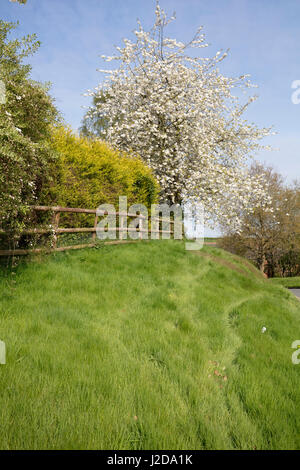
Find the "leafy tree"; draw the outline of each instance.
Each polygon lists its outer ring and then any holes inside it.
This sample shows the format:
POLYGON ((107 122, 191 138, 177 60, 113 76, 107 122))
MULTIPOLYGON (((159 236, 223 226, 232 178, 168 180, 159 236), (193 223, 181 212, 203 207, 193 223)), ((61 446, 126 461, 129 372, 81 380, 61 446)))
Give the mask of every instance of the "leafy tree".
POLYGON ((3 94, 0 106, 0 226, 11 233, 10 242, 13 246, 23 225, 28 205, 38 201, 40 192, 48 176, 49 163, 54 159, 55 155, 49 144, 52 126, 58 119, 58 114, 51 98, 48 93, 49 85, 44 85, 30 79, 31 66, 22 62, 40 47, 35 35, 28 36, 21 39, 9 40, 9 33, 18 25, 0 20, 0 78, 3 94))
MULTIPOLYGON (((99 110, 99 112, 91 114, 87 112, 83 119, 82 124, 80 128, 80 135, 87 137, 98 137, 102 140, 105 136, 105 131, 109 124, 108 118, 99 110)), ((103 92, 98 95, 93 97, 93 106, 98 109, 98 107, 106 101, 105 95, 103 92)))
POLYGON ((247 212, 241 213, 241 228, 239 232, 234 231, 228 226, 223 227, 225 234, 221 243, 224 248, 237 254, 245 256, 252 260, 261 271, 267 270, 269 276, 274 276, 276 272, 284 275, 291 270, 292 262, 296 267, 300 245, 300 192, 296 183, 290 187, 285 186, 282 176, 269 167, 257 163, 252 166, 251 171, 252 177, 263 176, 265 191, 269 197, 265 202, 261 202, 260 206, 254 209, 251 214, 247 212))
POLYGON ((166 27, 175 17, 169 19, 157 3, 155 24, 150 32, 146 32, 139 22, 135 32, 136 40, 124 39, 124 47, 117 47, 117 55, 111 57, 101 56, 108 61, 116 60, 119 65, 117 69, 101 71, 106 73, 106 80, 94 90, 87 93, 95 99, 88 114, 89 119, 96 120, 99 113, 109 119, 103 134, 110 143, 125 151, 131 150, 140 155, 153 170, 162 188, 162 198, 179 203, 191 198, 201 200, 205 207, 207 218, 216 217, 238 223, 241 209, 251 208, 264 196, 261 181, 253 179, 247 170, 248 157, 260 148, 259 140, 270 133, 270 129, 260 129, 244 120, 243 113, 255 97, 250 97, 246 104, 240 104, 232 89, 251 87, 246 75, 236 78, 225 77, 218 71, 218 64, 228 55, 219 51, 212 59, 188 54, 188 48, 201 49, 207 46, 202 30, 198 29, 193 39, 186 44, 166 36, 166 27), (105 101, 95 100, 104 93, 106 97, 105 101))
POLYGON ((293 249, 291 248, 283 253, 280 257, 278 261, 278 264, 281 271, 281 275, 284 277, 289 276, 298 276, 300 273, 300 250, 295 248, 293 249))

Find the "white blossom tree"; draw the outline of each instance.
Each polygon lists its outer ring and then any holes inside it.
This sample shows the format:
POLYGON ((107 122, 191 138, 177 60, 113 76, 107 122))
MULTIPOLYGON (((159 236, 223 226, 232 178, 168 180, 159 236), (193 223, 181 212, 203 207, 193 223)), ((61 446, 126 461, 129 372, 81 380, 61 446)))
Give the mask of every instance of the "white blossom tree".
POLYGON ((190 43, 183 43, 165 36, 166 26, 175 19, 175 14, 169 19, 157 2, 155 13, 156 20, 151 31, 146 32, 139 21, 135 41, 124 39, 124 47, 117 47, 117 56, 101 56, 107 61, 117 61, 118 67, 114 70, 99 70, 107 75, 105 79, 95 90, 89 90, 87 95, 92 96, 97 104, 89 109, 86 117, 101 116, 108 122, 105 131, 105 139, 119 149, 139 154, 153 170, 161 186, 163 199, 178 203, 193 199, 200 200, 204 205, 207 218, 214 218, 238 223, 240 214, 245 208, 252 209, 264 194, 259 178, 255 179, 248 173, 248 161, 260 147, 260 139, 270 134, 270 128, 261 129, 243 119, 243 114, 255 97, 247 98, 243 105, 233 93, 233 89, 246 89, 252 86, 246 75, 235 78, 224 77, 217 66, 228 54, 221 51, 211 58, 188 54, 188 49, 203 49, 207 46, 201 26, 190 43), (105 94, 105 100, 94 99, 105 94))

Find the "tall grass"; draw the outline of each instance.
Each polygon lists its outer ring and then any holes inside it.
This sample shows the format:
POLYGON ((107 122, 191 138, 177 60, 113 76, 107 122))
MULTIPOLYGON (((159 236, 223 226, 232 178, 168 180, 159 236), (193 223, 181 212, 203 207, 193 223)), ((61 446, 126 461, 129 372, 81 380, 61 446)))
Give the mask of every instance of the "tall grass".
POLYGON ((8 364, 0 366, 0 449, 295 449, 300 447, 299 366, 291 363, 291 343, 300 337, 300 304, 291 294, 246 270, 244 274, 216 261, 217 256, 222 259, 222 251, 204 247, 204 256, 185 251, 182 242, 160 241, 53 254, 18 267, 15 275, 2 273, 0 281, 0 339, 6 342, 8 364), (261 334, 263 325, 268 330, 261 334))
POLYGON ((295 276, 295 277, 275 278, 270 278, 270 282, 271 282, 274 284, 280 285, 289 288, 300 288, 300 276, 295 276))

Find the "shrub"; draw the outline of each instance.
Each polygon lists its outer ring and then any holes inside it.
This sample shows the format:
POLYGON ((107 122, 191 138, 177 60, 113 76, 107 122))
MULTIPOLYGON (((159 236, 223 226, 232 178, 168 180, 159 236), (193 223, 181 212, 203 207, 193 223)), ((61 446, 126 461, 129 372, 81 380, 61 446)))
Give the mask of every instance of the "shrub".
POLYGON ((49 164, 55 157, 53 150, 49 145, 52 125, 57 121, 58 114, 48 93, 48 87, 30 79, 31 67, 23 63, 23 59, 26 58, 37 50, 39 44, 34 35, 22 39, 9 40, 9 34, 17 25, 0 20, 0 78, 1 82, 0 125, 0 225, 10 236, 5 238, 5 243, 11 248, 15 247, 19 240, 19 235, 27 219, 28 205, 35 203, 38 199, 42 187, 48 176, 49 164))
MULTIPOLYGON (((128 204, 139 203, 145 204, 149 208, 151 204, 157 201, 159 187, 151 171, 142 161, 139 157, 119 152, 111 148, 104 141, 77 136, 69 128, 60 127, 53 130, 52 143, 53 150, 58 153, 59 157, 52 167, 52 182, 45 189, 40 203, 51 205, 58 205, 68 207, 97 208, 101 203, 111 203, 118 206, 118 199, 120 195, 128 197, 128 204)), ((78 220, 78 215, 63 214, 64 222, 73 223, 74 217, 78 220)), ((87 218, 82 218, 86 223, 87 218)))

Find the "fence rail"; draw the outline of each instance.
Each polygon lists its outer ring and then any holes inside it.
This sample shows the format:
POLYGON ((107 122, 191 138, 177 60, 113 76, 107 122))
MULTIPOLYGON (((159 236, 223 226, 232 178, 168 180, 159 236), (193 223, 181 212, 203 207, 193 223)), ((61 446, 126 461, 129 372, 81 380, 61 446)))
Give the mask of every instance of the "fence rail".
MULTIPOLYGON (((46 227, 26 229, 20 235, 32 235, 37 234, 42 235, 53 234, 52 247, 26 249, 0 250, 0 256, 21 255, 27 255, 31 253, 38 253, 56 251, 61 251, 91 247, 96 246, 96 233, 99 232, 115 231, 119 233, 119 239, 104 241, 105 244, 133 243, 137 240, 127 240, 123 237, 130 232, 138 232, 140 241, 143 237, 143 233, 151 233, 162 234, 167 233, 171 235, 174 234, 173 221, 160 217, 150 218, 140 214, 125 212, 119 212, 99 211, 94 209, 78 208, 71 208, 56 206, 30 206, 31 210, 37 212, 48 212, 52 213, 52 223, 46 227), (61 213, 78 213, 95 215, 94 223, 94 227, 85 227, 63 228, 59 227, 61 213), (91 233, 93 242, 77 245, 57 247, 58 235, 68 233, 91 233), (108 230, 103 227, 97 227, 99 218, 106 215, 114 215, 118 217, 120 225, 108 230), (128 227, 125 223, 125 218, 133 218, 140 220, 137 228, 128 227), (159 224, 162 222, 169 222, 171 230, 159 230, 159 224), (158 229, 154 229, 149 223, 154 221, 158 223, 158 229)), ((0 229, 0 234, 6 234, 6 231, 0 229)))

